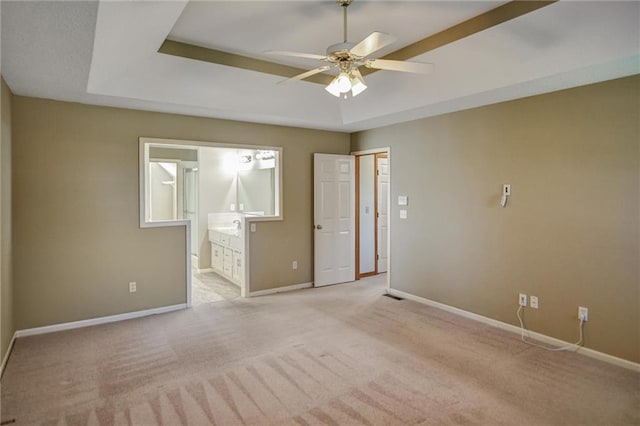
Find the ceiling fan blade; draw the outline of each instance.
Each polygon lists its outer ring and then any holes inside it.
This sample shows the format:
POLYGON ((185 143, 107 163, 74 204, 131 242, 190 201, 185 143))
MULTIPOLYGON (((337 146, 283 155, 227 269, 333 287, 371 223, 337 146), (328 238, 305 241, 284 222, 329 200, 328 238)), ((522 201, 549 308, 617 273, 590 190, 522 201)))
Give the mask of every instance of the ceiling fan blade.
POLYGON ((285 80, 279 82, 278 84, 283 84, 296 81, 302 80, 307 78, 313 75, 329 70, 332 66, 326 65, 328 66, 323 66, 297 75, 285 80))
POLYGON ((272 51, 266 51, 263 53, 268 54, 279 55, 284 56, 297 57, 310 59, 323 60, 327 60, 326 56, 325 56, 314 54, 296 52, 286 51, 276 51, 270 50, 272 51))
POLYGON ((435 65, 431 63, 423 63, 402 61, 377 59, 366 61, 365 66, 369 68, 406 72, 425 74, 432 72, 435 67, 435 65))
POLYGON ((349 50, 351 54, 361 57, 366 57, 379 50, 387 46, 395 41, 395 38, 392 36, 384 33, 378 32, 374 32, 372 33, 349 50))

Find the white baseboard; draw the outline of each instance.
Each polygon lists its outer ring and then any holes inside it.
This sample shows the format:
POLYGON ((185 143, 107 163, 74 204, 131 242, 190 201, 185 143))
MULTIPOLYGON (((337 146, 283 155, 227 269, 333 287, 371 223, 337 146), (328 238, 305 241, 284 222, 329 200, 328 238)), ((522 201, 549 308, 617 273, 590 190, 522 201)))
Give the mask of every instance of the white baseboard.
MULTIPOLYGON (((388 291, 389 294, 400 297, 456 314, 477 321, 511 332, 519 334, 522 333, 520 327, 467 311, 417 296, 398 290, 390 288, 388 291)), ((640 372, 640 364, 584 347, 580 347, 576 352, 600 360, 638 372, 640 372)), ((539 333, 531 331, 527 331, 528 336, 536 340, 553 346, 560 347, 572 344, 571 343, 539 333)))
POLYGON ((0 366, 0 380, 3 374, 10 355, 12 351, 16 337, 16 333, 14 333, 8 347, 6 352, 2 360, 2 364, 0 366))
POLYGON ((186 304, 173 305, 150 309, 96 318, 52 325, 21 330, 16 331, 15 336, 16 338, 36 335, 60 331, 85 327, 126 320, 148 316, 158 314, 166 313, 187 308, 186 304))
POLYGON ((197 272, 200 273, 216 272, 217 273, 213 268, 204 268, 202 269, 197 269, 197 272))
POLYGON ((272 294, 283 292, 291 291, 301 289, 309 288, 313 287, 313 282, 304 283, 269 289, 249 292, 248 296, 250 297, 267 295, 272 294))

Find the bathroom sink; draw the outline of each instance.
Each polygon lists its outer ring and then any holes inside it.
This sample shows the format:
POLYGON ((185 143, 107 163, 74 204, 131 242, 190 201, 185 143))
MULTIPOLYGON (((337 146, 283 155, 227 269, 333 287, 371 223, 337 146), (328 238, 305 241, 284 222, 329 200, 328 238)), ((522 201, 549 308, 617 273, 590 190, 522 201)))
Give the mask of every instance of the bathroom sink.
POLYGON ((236 228, 238 227, 216 227, 211 230, 215 231, 231 236, 238 237, 240 234, 239 229, 236 228))

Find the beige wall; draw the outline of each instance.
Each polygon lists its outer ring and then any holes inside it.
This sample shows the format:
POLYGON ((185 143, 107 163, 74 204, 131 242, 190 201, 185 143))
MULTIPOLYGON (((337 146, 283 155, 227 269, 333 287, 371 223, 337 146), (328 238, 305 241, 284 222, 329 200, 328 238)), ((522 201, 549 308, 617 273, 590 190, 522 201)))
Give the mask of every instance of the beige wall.
POLYGON ((1 93, 0 98, 0 116, 1 120, 0 137, 0 323, 0 360, 4 357, 15 330, 13 315, 13 287, 11 263, 12 254, 11 209, 11 158, 12 136, 11 128, 12 114, 12 94, 4 80, 0 77, 1 93))
POLYGON ((183 227, 139 229, 138 194, 138 140, 140 136, 276 146, 284 146, 284 222, 258 223, 258 232, 251 235, 252 291, 312 281, 312 152, 345 153, 349 152, 349 135, 336 133, 85 105, 15 96, 13 105, 14 271, 16 326, 21 329, 103 316, 185 302, 185 235, 183 227), (128 281, 137 281, 138 293, 128 294, 128 281), (299 261, 298 271, 290 269, 293 258, 299 261))
POLYGON ((639 227, 640 209, 640 146, 639 121, 640 77, 636 76, 352 134, 353 150, 391 146, 391 287, 515 325, 518 292, 539 296, 540 309, 526 308, 526 325, 531 329, 569 342, 577 339, 577 306, 588 306, 590 317, 585 329, 585 346, 633 361, 640 361, 639 227), (512 184, 512 196, 505 210, 498 206, 503 183, 512 184), (398 194, 409 196, 408 220, 399 220, 398 194))

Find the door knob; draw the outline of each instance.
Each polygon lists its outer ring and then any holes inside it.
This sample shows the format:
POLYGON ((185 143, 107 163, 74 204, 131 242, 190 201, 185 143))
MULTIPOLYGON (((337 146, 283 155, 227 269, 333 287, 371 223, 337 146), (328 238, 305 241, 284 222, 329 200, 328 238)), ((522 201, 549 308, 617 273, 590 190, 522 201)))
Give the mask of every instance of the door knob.
POLYGON ((322 225, 318 225, 317 224, 316 229, 321 230, 322 229, 322 225))

